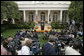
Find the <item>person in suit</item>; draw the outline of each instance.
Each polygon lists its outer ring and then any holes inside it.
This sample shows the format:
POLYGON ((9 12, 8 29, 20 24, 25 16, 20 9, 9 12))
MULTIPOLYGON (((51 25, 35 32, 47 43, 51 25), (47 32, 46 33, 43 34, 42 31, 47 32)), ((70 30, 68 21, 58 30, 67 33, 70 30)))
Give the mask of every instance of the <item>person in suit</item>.
POLYGON ((44 29, 45 24, 44 21, 41 21, 41 30, 45 30, 44 29))
POLYGON ((38 39, 38 35, 36 31, 36 29, 33 33, 33 37, 37 39, 38 39))
POLYGON ((1 43, 6 39, 2 34, 1 36, 1 43))
POLYGON ((42 54, 45 55, 57 55, 56 51, 55 50, 55 44, 54 46, 55 42, 55 38, 51 37, 53 38, 48 38, 50 39, 48 43, 44 44, 42 48, 42 54))

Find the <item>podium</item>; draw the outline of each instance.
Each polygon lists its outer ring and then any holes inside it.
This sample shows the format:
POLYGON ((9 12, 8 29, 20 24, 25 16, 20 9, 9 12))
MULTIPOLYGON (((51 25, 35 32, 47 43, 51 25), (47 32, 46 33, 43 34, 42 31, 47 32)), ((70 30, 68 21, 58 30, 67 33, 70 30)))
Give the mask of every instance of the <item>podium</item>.
POLYGON ((51 26, 52 25, 50 25, 44 21, 41 21, 35 25, 33 31, 36 30, 36 32, 50 32, 51 28, 52 30, 51 26))
POLYGON ((40 25, 41 25, 41 30, 44 30, 45 24, 45 22, 43 20, 40 25))

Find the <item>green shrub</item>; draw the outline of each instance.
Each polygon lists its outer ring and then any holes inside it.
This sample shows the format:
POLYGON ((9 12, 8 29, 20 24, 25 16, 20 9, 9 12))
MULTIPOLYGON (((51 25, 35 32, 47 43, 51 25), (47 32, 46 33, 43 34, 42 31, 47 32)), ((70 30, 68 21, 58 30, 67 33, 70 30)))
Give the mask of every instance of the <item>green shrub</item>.
POLYGON ((25 23, 27 22, 20 24, 2 24, 1 27, 1 32, 2 32, 8 29, 24 29, 22 28, 27 29, 33 28, 35 23, 33 22, 25 23))
POLYGON ((5 30, 9 29, 9 26, 4 24, 1 24, 1 32, 5 31, 5 30))
POLYGON ((52 29, 64 29, 65 28, 63 24, 55 23, 57 22, 53 22, 51 23, 52 29))
POLYGON ((22 24, 23 26, 23 28, 28 29, 35 27, 34 26, 34 22, 27 22, 29 23, 26 22, 22 24))
POLYGON ((29 22, 29 26, 30 28, 34 28, 35 23, 33 22, 29 22))
POLYGON ((5 27, 1 27, 1 32, 5 31, 7 29, 5 27))
POLYGON ((56 23, 54 22, 52 22, 51 25, 54 30, 56 23))

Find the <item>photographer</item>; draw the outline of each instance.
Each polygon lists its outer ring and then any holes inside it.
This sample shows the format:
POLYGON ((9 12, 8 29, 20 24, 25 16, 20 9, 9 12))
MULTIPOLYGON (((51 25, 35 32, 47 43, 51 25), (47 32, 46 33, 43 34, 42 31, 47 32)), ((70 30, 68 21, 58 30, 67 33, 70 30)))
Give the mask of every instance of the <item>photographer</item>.
POLYGON ((47 36, 47 32, 44 32, 43 35, 43 37, 44 35, 43 40, 47 40, 48 39, 47 36))
POLYGON ((20 51, 18 51, 18 55, 32 55, 30 49, 31 43, 32 45, 32 40, 30 39, 28 40, 27 40, 25 45, 23 46, 22 47, 20 51))
POLYGON ((18 33, 16 33, 15 36, 15 38, 20 38, 20 34, 18 33))
POLYGON ((16 50, 20 50, 21 48, 21 43, 19 38, 13 38, 13 39, 9 37, 8 39, 7 50, 11 52, 13 56, 14 55, 17 55, 16 50))
POLYGON ((33 37, 37 39, 38 39, 38 35, 36 31, 36 29, 33 33, 33 37))
POLYGON ((8 38, 8 42, 9 42, 14 39, 10 36, 8 38))
POLYGON ((77 41, 73 43, 71 47, 70 46, 66 47, 65 54, 66 55, 81 55, 79 52, 79 44, 80 46, 79 41, 78 43, 77 41))
POLYGON ((54 46, 55 42, 55 40, 52 36, 49 40, 49 42, 43 45, 42 50, 42 54, 45 55, 57 55, 56 51, 55 50, 55 44, 54 46))
POLYGON ((12 53, 7 50, 7 46, 9 41, 7 40, 9 39, 5 39, 2 44, 1 47, 1 55, 12 55, 12 53))
POLYGON ((5 36, 4 38, 1 34, 1 43, 5 40, 5 36))
POLYGON ((81 39, 80 42, 80 47, 79 50, 80 48, 79 52, 81 53, 82 56, 83 54, 83 39, 81 39))
POLYGON ((65 42, 64 44, 64 42, 60 40, 56 40, 55 45, 55 49, 57 53, 57 55, 61 55, 63 51, 60 49, 64 49, 65 42))
POLYGON ((83 35, 83 31, 80 31, 79 29, 78 34, 81 38, 83 35))
POLYGON ((38 55, 40 50, 40 44, 38 40, 34 38, 32 42, 31 48, 31 52, 32 51, 34 55, 38 55))
POLYGON ((32 38, 29 31, 26 31, 25 35, 26 37, 31 39, 32 38))

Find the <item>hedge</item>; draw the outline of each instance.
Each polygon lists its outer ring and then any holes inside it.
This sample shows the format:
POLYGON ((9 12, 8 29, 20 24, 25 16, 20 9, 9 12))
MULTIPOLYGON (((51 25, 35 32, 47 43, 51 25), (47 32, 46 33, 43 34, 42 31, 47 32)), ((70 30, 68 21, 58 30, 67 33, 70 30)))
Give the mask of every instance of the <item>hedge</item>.
POLYGON ((1 32, 2 32, 8 29, 24 29, 22 28, 27 29, 34 28, 34 22, 29 22, 29 23, 17 24, 2 24, 1 27, 1 32))
POLYGON ((66 25, 65 27, 66 24, 61 24, 54 22, 51 23, 52 29, 65 29, 66 25))
MULTIPOLYGON (((66 29, 67 25, 70 26, 66 23, 61 23, 61 24, 54 22, 51 23, 52 29, 66 29)), ((81 24, 77 23, 75 24, 78 29, 80 26, 80 25, 81 24)))

